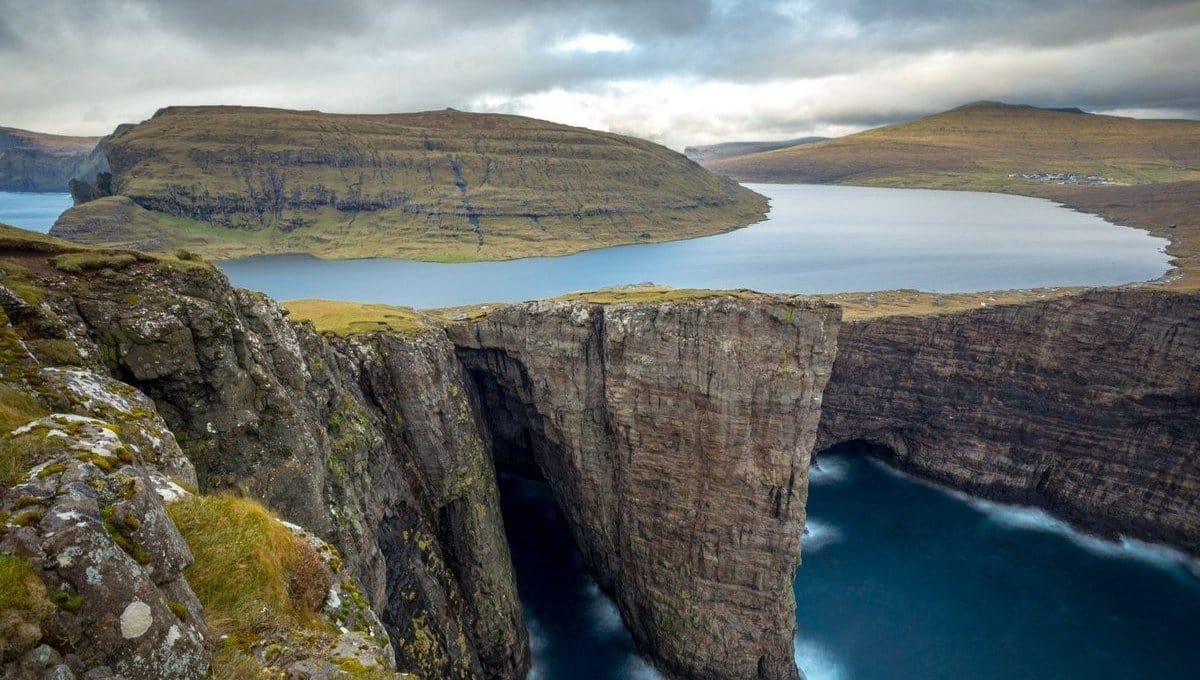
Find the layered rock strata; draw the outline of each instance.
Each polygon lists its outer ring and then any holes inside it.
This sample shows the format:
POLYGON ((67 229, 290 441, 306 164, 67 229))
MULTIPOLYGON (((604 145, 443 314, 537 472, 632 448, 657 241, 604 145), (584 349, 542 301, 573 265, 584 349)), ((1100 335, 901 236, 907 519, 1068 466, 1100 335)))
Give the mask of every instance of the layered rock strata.
POLYGON ((540 471, 549 484, 590 570, 615 600, 638 645, 671 674, 685 677, 796 678, 792 641, 795 622, 791 580, 798 562, 805 512, 809 455, 819 416, 822 391, 832 363, 840 314, 837 308, 766 297, 751 301, 717 297, 706 300, 646 305, 548 302, 510 306, 449 330, 460 358, 478 383, 498 461, 540 471))
POLYGON ((1200 556, 1200 296, 1149 290, 1095 291, 1050 301, 920 317, 895 316, 843 324, 834 370, 825 393, 818 449, 855 439, 878 445, 881 458, 900 469, 985 498, 1042 507, 1090 531, 1167 543, 1200 556))

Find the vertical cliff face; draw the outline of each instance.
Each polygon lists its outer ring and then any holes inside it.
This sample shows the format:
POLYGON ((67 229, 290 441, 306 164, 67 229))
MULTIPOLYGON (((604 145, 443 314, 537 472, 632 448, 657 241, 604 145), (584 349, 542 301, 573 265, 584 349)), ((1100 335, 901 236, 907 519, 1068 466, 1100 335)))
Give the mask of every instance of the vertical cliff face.
POLYGON ((1129 290, 1092 292, 1058 300, 926 317, 892 317, 844 324, 838 354, 826 393, 817 450, 852 439, 881 445, 881 456, 897 467, 956 488, 997 500, 1042 506, 1088 530, 1169 543, 1200 555, 1200 298, 1194 295, 1129 290))
POLYGON ((638 645, 669 672, 684 677, 796 678, 793 656, 794 606, 790 580, 798 563, 806 497, 809 454, 819 418, 821 394, 831 367, 840 315, 837 309, 762 297, 751 301, 719 297, 678 303, 597 305, 584 302, 548 302, 511 306, 449 329, 461 360, 475 378, 499 462, 539 470, 549 484, 590 569, 615 600, 638 645))
POLYGON ((494 475, 471 400, 472 391, 443 332, 433 329, 416 338, 382 337, 334 342, 315 333, 309 325, 289 323, 284 312, 265 296, 232 289, 218 273, 200 266, 181 273, 146 260, 117 259, 107 268, 79 277, 30 261, 40 271, 52 322, 42 323, 49 342, 68 342, 82 349, 85 358, 150 396, 197 470, 201 490, 231 490, 258 498, 284 517, 336 545, 393 639, 399 668, 431 677, 517 677, 528 668, 528 648, 499 515, 494 475))

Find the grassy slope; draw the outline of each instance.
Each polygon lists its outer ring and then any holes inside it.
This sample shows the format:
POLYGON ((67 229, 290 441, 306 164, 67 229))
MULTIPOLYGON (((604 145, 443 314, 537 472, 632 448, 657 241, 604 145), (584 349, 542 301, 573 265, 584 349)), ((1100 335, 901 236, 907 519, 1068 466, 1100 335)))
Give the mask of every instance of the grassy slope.
POLYGON ((823 183, 997 191, 1048 198, 1122 224, 1139 227, 1172 240, 1171 252, 1178 268, 1170 283, 1174 289, 1200 288, 1200 121, 1146 120, 1075 113, 982 102, 920 119, 816 144, 722 160, 708 165, 715 171, 748 181, 823 183), (1058 185, 1010 177, 1014 173, 1073 173, 1102 176, 1120 183, 1116 186, 1058 185))
POLYGON ((89 157, 101 138, 52 135, 11 128, 0 127, 0 190, 19 191, 67 191, 67 184, 70 179, 78 175, 94 172, 89 163, 89 157))
POLYGON ((813 144, 712 162, 712 169, 742 180, 787 182, 840 183, 893 186, 899 183, 927 188, 1022 189, 1032 182, 1008 176, 1013 173, 1074 173, 1103 176, 1124 184, 1200 180, 1200 121, 1147 120, 1077 113, 993 103, 976 103, 920 119, 813 144))
MULTIPOLYGON (((520 117, 447 111, 389 115, 343 115, 237 107, 169 108, 109 142, 107 152, 121 194, 155 213, 174 217, 159 224, 156 250, 187 246, 206 255, 224 257, 277 252, 306 252, 325 257, 394 256, 433 260, 483 260, 566 253, 622 243, 671 240, 721 232, 760 220, 767 200, 661 146, 636 139, 520 117)), ((114 207, 88 204, 70 212, 54 233, 89 241, 81 227, 114 207)), ((142 236, 110 232, 89 242, 135 244, 142 236)))

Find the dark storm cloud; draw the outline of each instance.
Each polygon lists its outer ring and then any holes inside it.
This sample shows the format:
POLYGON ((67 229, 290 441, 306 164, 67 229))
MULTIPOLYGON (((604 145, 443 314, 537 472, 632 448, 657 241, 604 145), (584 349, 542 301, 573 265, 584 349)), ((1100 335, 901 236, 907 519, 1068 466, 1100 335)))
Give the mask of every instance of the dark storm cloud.
POLYGON ((1003 98, 1047 105, 1200 113, 1200 3, 1165 0, 1013 0, 1009 2, 922 0, 674 0, 653 1, 453 0, 430 2, 279 0, 157 0, 0 0, 0 124, 99 134, 120 121, 142 119, 164 104, 222 102, 355 111, 407 110, 448 106, 514 111, 632 132, 678 144, 683 136, 751 136, 838 131, 886 122, 979 98, 1003 98))

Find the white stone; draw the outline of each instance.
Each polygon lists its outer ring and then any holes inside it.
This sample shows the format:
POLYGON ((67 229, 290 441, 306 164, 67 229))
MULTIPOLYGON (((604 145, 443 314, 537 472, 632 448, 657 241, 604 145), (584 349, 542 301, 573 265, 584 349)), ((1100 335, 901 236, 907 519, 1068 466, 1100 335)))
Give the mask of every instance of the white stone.
POLYGON ((145 603, 139 600, 134 600, 125 609, 120 618, 120 626, 122 637, 126 639, 132 639, 140 637, 152 626, 153 619, 150 607, 145 603))

